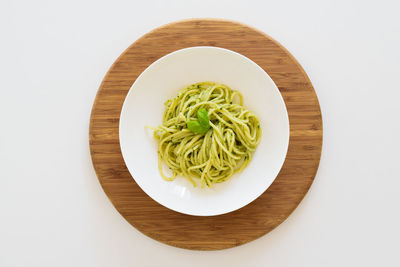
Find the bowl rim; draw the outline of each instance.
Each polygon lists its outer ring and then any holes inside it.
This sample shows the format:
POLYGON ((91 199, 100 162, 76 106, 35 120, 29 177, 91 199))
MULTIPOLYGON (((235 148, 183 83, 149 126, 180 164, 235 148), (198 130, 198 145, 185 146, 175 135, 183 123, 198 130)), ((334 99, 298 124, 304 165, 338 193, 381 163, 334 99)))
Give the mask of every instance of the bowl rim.
POLYGON ((119 118, 118 132, 119 144, 124 162, 131 176, 143 192, 151 198, 151 199, 164 207, 179 213, 194 216, 217 216, 232 212, 242 208, 248 205, 265 193, 265 192, 274 182, 278 176, 285 162, 289 146, 290 136, 290 122, 286 104, 279 89, 273 80, 266 71, 255 62, 249 58, 235 51, 225 48, 214 46, 190 46, 167 53, 150 64, 139 74, 129 89, 124 99, 119 118), (121 143, 121 115, 126 108, 127 100, 132 92, 135 85, 140 78, 153 66, 165 60, 170 56, 190 50, 196 50, 199 49, 210 49, 224 51, 240 57, 253 65, 265 74, 265 78, 271 81, 274 88, 278 93, 280 101, 284 108, 284 114, 286 118, 288 131, 285 151, 276 175, 260 194, 253 196, 251 200, 234 208, 228 209, 222 212, 215 213, 215 212, 204 213, 194 212, 190 212, 179 210, 157 200, 144 188, 141 185, 134 177, 125 159, 126 157, 124 152, 125 150, 121 143))

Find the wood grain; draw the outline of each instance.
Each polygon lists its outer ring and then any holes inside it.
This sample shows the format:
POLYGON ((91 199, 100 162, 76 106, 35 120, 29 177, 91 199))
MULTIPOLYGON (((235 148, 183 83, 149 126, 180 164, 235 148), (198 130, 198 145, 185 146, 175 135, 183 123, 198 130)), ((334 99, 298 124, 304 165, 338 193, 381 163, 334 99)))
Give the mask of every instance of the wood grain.
POLYGON ((90 147, 93 164, 100 182, 105 192, 115 207, 125 219, 144 234, 163 243, 182 248, 202 250, 217 250, 237 246, 253 240, 271 231, 287 218, 300 202, 313 182, 319 163, 322 144, 322 120, 318 100, 311 83, 306 74, 298 63, 285 48, 264 33, 239 23, 229 21, 208 19, 194 19, 169 24, 156 29, 145 35, 130 46, 115 62, 106 75, 100 87, 93 106, 90 122, 90 147), (278 87, 285 101, 288 110, 290 123, 290 141, 286 160, 276 180, 260 197, 248 205, 236 211, 218 216, 200 217, 181 214, 168 209, 155 202, 142 191, 132 178, 124 163, 120 149, 118 132, 119 118, 123 102, 128 91, 139 74, 154 61, 173 51, 192 46, 216 46, 226 48, 242 54, 253 60, 269 74, 278 87))

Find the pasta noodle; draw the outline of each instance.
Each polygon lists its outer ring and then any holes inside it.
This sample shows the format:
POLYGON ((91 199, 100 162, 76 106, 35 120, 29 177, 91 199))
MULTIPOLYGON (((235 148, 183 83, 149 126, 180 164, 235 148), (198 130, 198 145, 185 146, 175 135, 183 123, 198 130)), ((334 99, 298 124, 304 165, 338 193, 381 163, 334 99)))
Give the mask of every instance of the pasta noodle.
POLYGON ((158 166, 161 176, 168 181, 174 180, 178 174, 188 178, 195 187, 198 180, 202 187, 225 181, 231 177, 234 173, 242 171, 251 161, 252 155, 260 141, 261 135, 259 120, 255 114, 243 107, 243 98, 239 91, 231 90, 228 86, 211 82, 200 82, 189 86, 181 90, 175 98, 166 101, 162 125, 154 130, 154 136, 158 142, 158 166), (167 178, 162 167, 164 161, 171 170, 173 175, 167 178), (191 121, 198 129, 188 127, 191 121))

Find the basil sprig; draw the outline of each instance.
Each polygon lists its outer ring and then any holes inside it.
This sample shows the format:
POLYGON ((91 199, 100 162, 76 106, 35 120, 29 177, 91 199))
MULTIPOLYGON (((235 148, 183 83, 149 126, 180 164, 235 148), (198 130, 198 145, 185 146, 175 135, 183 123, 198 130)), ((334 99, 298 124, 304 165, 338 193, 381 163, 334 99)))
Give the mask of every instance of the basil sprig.
POLYGON ((194 133, 199 134, 205 134, 210 128, 210 121, 207 110, 204 108, 200 108, 197 112, 197 116, 198 120, 195 120, 187 121, 187 125, 188 129, 194 133))

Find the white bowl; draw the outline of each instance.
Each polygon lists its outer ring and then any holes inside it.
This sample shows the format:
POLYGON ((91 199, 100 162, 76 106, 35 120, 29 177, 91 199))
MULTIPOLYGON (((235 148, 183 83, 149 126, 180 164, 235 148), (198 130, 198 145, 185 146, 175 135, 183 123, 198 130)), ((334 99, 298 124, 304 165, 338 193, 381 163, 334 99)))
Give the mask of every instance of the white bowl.
POLYGON ((191 215, 208 216, 222 214, 236 210, 250 203, 262 194, 272 183, 280 171, 286 156, 289 140, 289 123, 287 111, 280 92, 268 74, 255 63, 241 54, 225 49, 213 47, 192 47, 176 51, 161 58, 152 64, 137 78, 127 95, 121 112, 119 130, 120 144, 124 161, 132 176, 143 191, 160 204, 175 211, 191 215), (253 112, 259 117, 262 130, 261 140, 251 162, 243 172, 235 174, 225 182, 215 185, 211 188, 194 187, 186 178, 178 176, 173 182, 164 181, 158 172, 157 143, 152 134, 145 126, 152 126, 156 127, 162 123, 165 101, 176 96, 179 90, 190 84, 202 81, 212 81, 225 84, 233 89, 239 90, 243 95, 245 107, 253 112))

